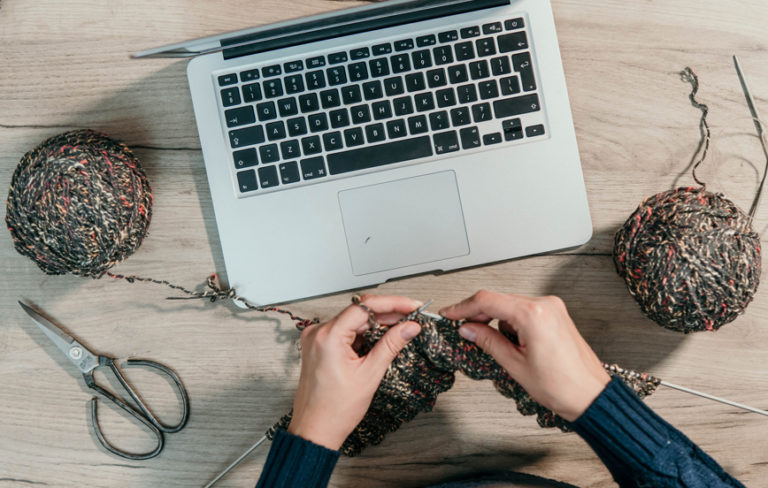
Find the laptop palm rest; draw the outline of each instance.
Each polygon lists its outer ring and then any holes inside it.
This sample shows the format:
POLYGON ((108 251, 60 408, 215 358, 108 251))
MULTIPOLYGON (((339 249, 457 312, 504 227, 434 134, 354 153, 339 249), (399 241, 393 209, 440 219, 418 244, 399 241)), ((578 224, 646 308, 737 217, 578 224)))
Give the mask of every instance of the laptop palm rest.
POLYGON ((455 173, 451 170, 342 191, 338 195, 353 273, 357 276, 415 265, 429 263, 469 254, 469 246, 455 173))

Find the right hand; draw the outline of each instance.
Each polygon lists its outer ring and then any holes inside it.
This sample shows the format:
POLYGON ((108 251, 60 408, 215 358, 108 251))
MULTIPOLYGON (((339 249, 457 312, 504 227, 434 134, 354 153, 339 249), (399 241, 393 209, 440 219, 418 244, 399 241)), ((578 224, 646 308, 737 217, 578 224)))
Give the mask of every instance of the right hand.
POLYGON ((557 297, 534 298, 515 295, 505 295, 482 290, 458 304, 440 310, 441 315, 454 320, 467 319, 466 323, 458 330, 461 336, 477 345, 492 356, 534 399, 568 421, 574 421, 585 411, 603 390, 610 380, 601 362, 577 330, 562 300, 557 297), (499 319, 499 329, 514 333, 519 341, 517 346, 498 330, 487 324, 493 319, 499 319))

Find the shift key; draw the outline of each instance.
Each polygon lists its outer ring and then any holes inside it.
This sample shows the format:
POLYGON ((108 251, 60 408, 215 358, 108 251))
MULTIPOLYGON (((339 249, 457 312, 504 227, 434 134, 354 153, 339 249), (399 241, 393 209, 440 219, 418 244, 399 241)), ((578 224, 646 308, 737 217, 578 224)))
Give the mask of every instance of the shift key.
POLYGON ((505 118, 526 113, 534 112, 540 110, 540 106, 539 99, 537 94, 532 94, 530 95, 518 96, 495 101, 493 105, 496 118, 505 118))

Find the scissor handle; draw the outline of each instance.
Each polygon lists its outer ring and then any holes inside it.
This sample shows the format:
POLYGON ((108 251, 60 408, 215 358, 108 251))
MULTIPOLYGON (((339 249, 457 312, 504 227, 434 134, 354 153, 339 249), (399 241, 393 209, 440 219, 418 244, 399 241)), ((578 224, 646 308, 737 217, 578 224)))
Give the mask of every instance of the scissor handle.
POLYGON ((147 407, 141 400, 131 386, 126 381, 112 360, 110 366, 112 370, 121 384, 140 408, 150 422, 161 431, 165 433, 174 433, 180 431, 186 424, 188 420, 190 409, 188 395, 180 379, 173 370, 162 364, 150 360, 136 359, 129 359, 125 361, 127 366, 144 366, 154 368, 167 375, 174 383, 181 398, 182 410, 182 416, 179 422, 173 426, 167 426, 154 416, 147 407))

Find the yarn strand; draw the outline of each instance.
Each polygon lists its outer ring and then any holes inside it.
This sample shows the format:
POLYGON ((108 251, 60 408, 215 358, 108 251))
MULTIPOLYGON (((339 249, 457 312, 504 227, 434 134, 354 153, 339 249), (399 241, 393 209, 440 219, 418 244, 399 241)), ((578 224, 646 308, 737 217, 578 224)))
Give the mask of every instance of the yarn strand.
POLYGON ((692 170, 692 175, 695 181, 704 189, 706 188, 706 183, 699 179, 696 174, 696 171, 699 166, 706 158, 710 144, 711 136, 711 132, 707 121, 707 117, 709 109, 707 105, 699 102, 696 98, 699 87, 698 77, 692 68, 686 67, 680 74, 682 80, 691 84, 692 89, 689 95, 690 100, 692 105, 701 111, 702 113, 699 125, 701 135, 701 139, 698 147, 694 155, 694 160, 700 151, 702 156, 694 163, 692 170))

